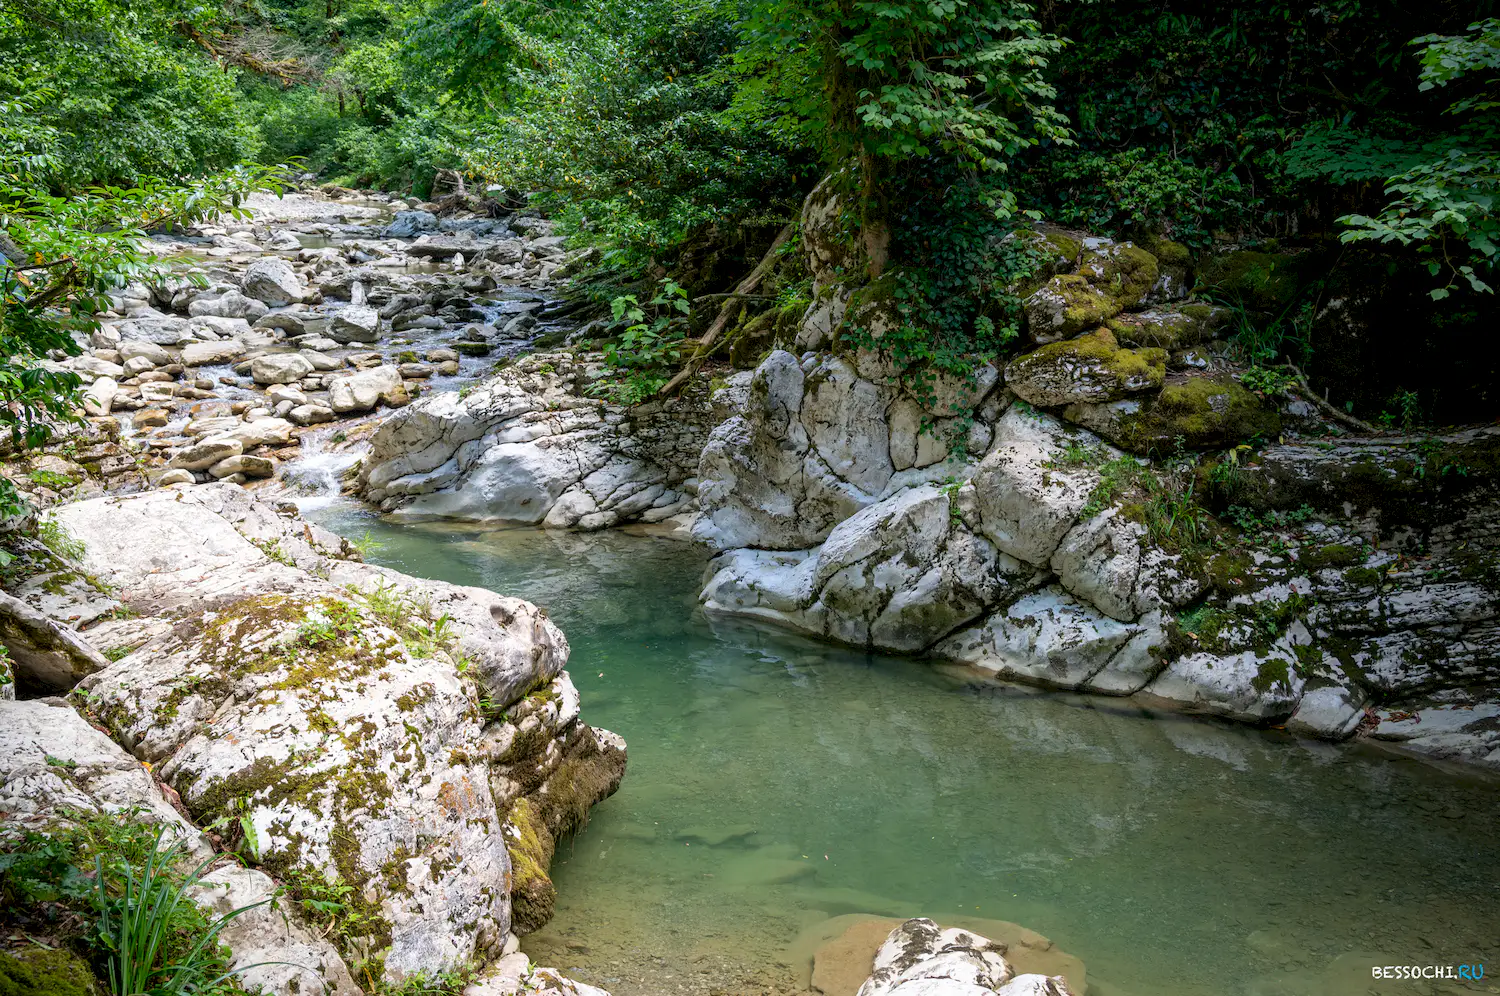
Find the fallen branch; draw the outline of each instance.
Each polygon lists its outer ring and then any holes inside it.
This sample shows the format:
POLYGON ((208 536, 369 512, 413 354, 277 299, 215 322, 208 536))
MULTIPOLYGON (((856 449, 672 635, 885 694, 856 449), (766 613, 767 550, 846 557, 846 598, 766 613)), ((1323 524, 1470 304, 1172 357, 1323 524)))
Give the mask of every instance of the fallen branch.
POLYGON ((716 293, 701 295, 693 299, 693 303, 717 299, 743 299, 772 300, 776 296, 772 295, 747 293, 716 293))
POLYGON ((299 81, 310 77, 313 73, 311 68, 296 58, 278 59, 265 57, 241 47, 232 39, 222 34, 213 40, 190 23, 183 21, 175 24, 177 30, 218 60, 247 69, 257 74, 274 77, 286 88, 299 81))
POLYGON ((792 237, 797 221, 787 224, 777 236, 759 263, 739 284, 720 307, 719 313, 704 335, 696 341, 696 347, 682 369, 657 392, 657 398, 665 398, 676 392, 694 373, 710 349, 727 326, 734 310, 742 300, 751 294, 772 266, 780 249, 792 237))
POLYGON ((1288 362, 1286 366, 1295 376, 1303 394, 1325 413, 1337 421, 1363 432, 1378 434, 1383 431, 1379 428, 1339 409, 1318 395, 1312 388, 1305 373, 1293 363, 1288 362))

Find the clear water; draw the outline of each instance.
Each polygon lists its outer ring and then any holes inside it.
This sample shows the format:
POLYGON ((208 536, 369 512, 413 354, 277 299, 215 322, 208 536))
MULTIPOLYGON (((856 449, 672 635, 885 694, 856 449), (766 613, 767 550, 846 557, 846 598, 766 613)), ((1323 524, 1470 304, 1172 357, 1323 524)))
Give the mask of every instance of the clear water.
POLYGON ((337 504, 312 513, 346 535, 370 534, 387 544, 371 558, 411 573, 488 587, 545 605, 567 633, 586 720, 625 735, 631 755, 625 784, 553 863, 560 897, 554 922, 522 943, 529 955, 622 995, 675 992, 713 994, 787 992, 806 986, 807 958, 795 938, 831 916, 856 912, 1003 919, 1041 932, 1087 964, 1090 993, 1105 996, 1319 996, 1323 994, 1500 992, 1500 852, 1496 846, 1500 798, 1495 782, 1366 748, 1301 742, 1286 735, 1143 712, 1126 703, 1035 692, 925 665, 822 646, 787 634, 704 617, 695 601, 704 554, 672 540, 612 533, 578 537, 530 530, 474 531, 450 524, 393 526, 337 504), (1479 964, 1490 967, 1485 982, 1372 982, 1370 965, 1479 964))

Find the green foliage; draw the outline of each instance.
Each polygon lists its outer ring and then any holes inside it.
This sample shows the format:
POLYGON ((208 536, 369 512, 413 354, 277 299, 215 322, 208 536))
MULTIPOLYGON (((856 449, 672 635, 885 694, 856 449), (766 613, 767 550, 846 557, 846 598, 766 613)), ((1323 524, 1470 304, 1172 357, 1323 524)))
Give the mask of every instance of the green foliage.
POLYGON ((42 469, 30 471, 27 476, 29 481, 40 486, 56 491, 64 491, 76 485, 78 481, 68 475, 42 469))
POLYGON ((446 90, 465 108, 484 102, 493 108, 466 161, 480 178, 517 189, 541 192, 540 203, 581 239, 602 247, 604 263, 634 277, 656 261, 671 260, 696 236, 772 217, 786 220, 815 171, 795 144, 780 144, 753 120, 727 113, 737 88, 726 72, 734 47, 737 6, 720 3, 685 4, 672 0, 618 1, 545 12, 520 4, 483 4, 474 0, 438 4, 411 37, 459 47, 447 67, 446 90))
POLYGON ((85 555, 85 544, 75 537, 62 525, 53 518, 48 517, 41 520, 38 525, 38 537, 52 552, 65 561, 78 561, 85 555))
POLYGON ((1385 409, 1379 415, 1380 424, 1393 428, 1399 428, 1405 432, 1411 433, 1424 422, 1421 400, 1418 392, 1398 389, 1390 398, 1385 409))
POLYGON ((615 298, 611 304, 613 318, 617 325, 624 326, 617 342, 605 345, 605 362, 612 375, 590 386, 592 393, 632 405, 648 400, 667 382, 672 368, 681 358, 691 306, 685 289, 670 279, 663 279, 653 297, 642 306, 636 295, 623 295, 615 298))
MULTIPOLYGON (((1012 0, 871 0, 855 4, 834 0, 766 0, 752 5, 742 28, 745 45, 739 56, 739 69, 750 81, 741 97, 742 110, 773 114, 779 130, 818 150, 824 163, 835 169, 853 161, 859 168, 847 174, 858 191, 860 221, 867 226, 884 222, 890 201, 885 183, 903 163, 947 164, 980 176, 999 174, 1018 153, 1042 140, 1067 141, 1063 118, 1050 105, 1055 90, 1042 73, 1063 42, 1042 32, 1028 5, 1012 0)), ((982 201, 1008 215, 1015 200, 1006 188, 986 178, 982 183, 982 201)))
MULTIPOLYGON (((37 447, 52 439, 56 426, 76 420, 81 382, 75 373, 54 369, 44 362, 50 354, 73 356, 80 353, 79 341, 98 328, 97 313, 109 307, 107 293, 130 280, 149 279, 164 267, 144 251, 145 230, 188 223, 223 212, 239 215, 243 196, 253 189, 280 189, 280 168, 234 168, 195 182, 143 178, 133 187, 94 186, 69 194, 54 194, 49 187, 59 161, 45 151, 33 155, 30 132, 47 98, 34 93, 21 100, 0 101, 0 424, 17 448, 37 447)), ((0 486, 0 511, 11 512, 20 506, 9 481, 0 486)))
POLYGON ((234 165, 254 151, 255 135, 237 95, 235 73, 217 64, 190 40, 190 35, 212 29, 214 8, 172 0, 14 0, 0 7, 0 102, 26 101, 27 169, 51 188, 75 191, 100 182, 132 186, 151 176, 190 176, 234 165))
POLYGON ((896 320, 896 327, 878 331, 851 320, 842 334, 852 345, 882 350, 895 364, 897 379, 918 399, 933 402, 937 375, 948 375, 971 380, 978 365, 1013 352, 1020 335, 1020 302, 1010 289, 1035 271, 1039 258, 1027 243, 1011 237, 1011 226, 985 204, 985 186, 952 170, 935 169, 927 178, 909 178, 901 184, 890 255, 899 262, 876 285, 885 323, 896 320))
POLYGON ((184 851, 180 841, 161 848, 165 827, 159 830, 150 854, 140 867, 112 864, 108 872, 102 856, 96 857, 96 884, 99 915, 98 935, 105 950, 110 987, 115 996, 135 996, 141 992, 161 996, 212 992, 224 986, 236 973, 228 970, 217 943, 217 936, 230 921, 265 902, 239 908, 195 930, 188 948, 179 937, 184 922, 199 927, 193 921, 202 917, 188 895, 214 859, 207 859, 183 877, 173 869, 184 851))
MULTIPOLYGON (((1429 156, 1389 179, 1385 193, 1394 198, 1376 215, 1351 214, 1342 220, 1352 227, 1343 236, 1346 241, 1370 240, 1418 246, 1432 274, 1446 274, 1447 283, 1431 292, 1435 300, 1447 297, 1462 280, 1474 292, 1494 293, 1486 279, 1500 259, 1500 187, 1500 79, 1489 75, 1448 106, 1447 114, 1461 120, 1447 147, 1429 148, 1429 156)), ((1423 35, 1412 42, 1421 48, 1421 91, 1474 81, 1474 74, 1488 74, 1500 69, 1500 18, 1471 23, 1464 35, 1423 35)))
POLYGON ((217 936, 226 924, 255 906, 243 907, 210 922, 187 895, 209 865, 209 860, 185 871, 183 842, 167 840, 168 828, 144 823, 140 811, 111 814, 60 812, 60 822, 44 831, 27 831, 8 841, 0 859, 0 901, 10 910, 46 915, 48 909, 89 920, 94 929, 75 940, 99 960, 113 996, 200 994, 204 996, 226 996, 236 990, 217 936))
POLYGON ((1252 366, 1241 374, 1240 381, 1247 389, 1269 396, 1281 394, 1297 383, 1297 377, 1281 369, 1257 366, 1252 366))
POLYGON ((1160 150, 1132 148, 1116 153, 1090 152, 1044 160, 1039 170, 1027 176, 1028 189, 1048 204, 1048 220, 1093 231, 1126 232, 1159 231, 1176 240, 1201 248, 1212 241, 1212 232, 1230 227, 1258 204, 1254 195, 1235 174, 1210 166, 1199 166, 1160 150))

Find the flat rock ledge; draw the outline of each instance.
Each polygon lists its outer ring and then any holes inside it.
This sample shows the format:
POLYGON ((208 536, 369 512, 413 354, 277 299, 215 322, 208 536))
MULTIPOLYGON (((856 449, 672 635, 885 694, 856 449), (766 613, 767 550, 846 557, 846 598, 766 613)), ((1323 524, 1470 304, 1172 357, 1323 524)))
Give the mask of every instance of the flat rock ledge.
MULTIPOLYGON (((616 790, 626 767, 624 741, 579 720, 579 698, 566 672, 568 641, 543 612, 525 601, 365 565, 342 539, 231 484, 207 484, 76 503, 54 513, 85 550, 74 569, 92 584, 68 587, 34 578, 31 593, 52 618, 78 625, 77 637, 112 660, 80 681, 68 699, 0 701, 0 831, 43 825, 62 809, 109 811, 137 807, 206 847, 195 828, 222 819, 249 839, 231 842, 249 866, 218 868, 204 883, 203 903, 238 905, 311 882, 351 886, 362 929, 321 939, 298 923, 293 906, 246 919, 228 940, 238 964, 284 959, 318 976, 268 965, 252 978, 277 996, 320 989, 353 996, 353 975, 392 983, 473 965, 497 965, 516 948, 515 936, 551 915, 546 866, 556 836, 581 826, 591 805, 616 790)), ((560 979, 558 992, 587 994, 560 979)))

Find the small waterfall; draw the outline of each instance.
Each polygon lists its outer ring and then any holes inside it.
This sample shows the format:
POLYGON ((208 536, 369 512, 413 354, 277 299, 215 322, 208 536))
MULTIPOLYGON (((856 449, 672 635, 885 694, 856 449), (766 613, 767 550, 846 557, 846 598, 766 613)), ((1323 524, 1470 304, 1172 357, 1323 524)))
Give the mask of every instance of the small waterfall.
POLYGON ((323 507, 337 502, 341 496, 341 480, 344 474, 362 458, 368 447, 362 446, 333 452, 327 448, 340 429, 330 428, 318 432, 303 434, 301 441, 300 456, 283 467, 280 476, 282 482, 292 493, 292 500, 303 510, 323 507))

